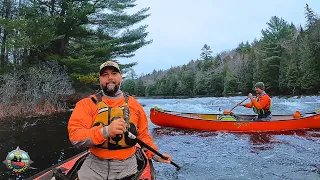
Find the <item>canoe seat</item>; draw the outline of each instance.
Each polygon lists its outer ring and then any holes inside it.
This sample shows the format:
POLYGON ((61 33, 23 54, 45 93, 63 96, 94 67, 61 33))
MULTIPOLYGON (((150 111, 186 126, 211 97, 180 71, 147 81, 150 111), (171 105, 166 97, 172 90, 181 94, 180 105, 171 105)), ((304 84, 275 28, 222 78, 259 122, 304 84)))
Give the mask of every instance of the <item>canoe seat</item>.
POLYGON ((218 120, 221 121, 236 121, 236 117, 235 117, 231 115, 223 115, 219 116, 218 120))

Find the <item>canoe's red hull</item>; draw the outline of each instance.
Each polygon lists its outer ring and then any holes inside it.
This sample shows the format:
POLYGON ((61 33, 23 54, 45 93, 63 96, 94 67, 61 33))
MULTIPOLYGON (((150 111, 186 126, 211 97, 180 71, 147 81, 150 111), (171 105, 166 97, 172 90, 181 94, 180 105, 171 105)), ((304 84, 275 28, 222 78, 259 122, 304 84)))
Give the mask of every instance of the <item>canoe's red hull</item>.
MULTIPOLYGON (((249 132, 272 131, 285 131, 301 129, 320 129, 320 114, 317 114, 297 119, 295 119, 291 116, 273 116, 275 120, 269 121, 219 121, 214 118, 220 115, 212 114, 202 114, 184 113, 180 113, 168 111, 158 111, 153 108, 150 111, 150 116, 151 122, 158 126, 167 127, 171 127, 185 129, 201 130, 210 131, 222 131, 245 132, 249 132), (202 119, 198 117, 206 117, 209 119, 202 119)), ((245 116, 250 118, 250 115, 245 116)))

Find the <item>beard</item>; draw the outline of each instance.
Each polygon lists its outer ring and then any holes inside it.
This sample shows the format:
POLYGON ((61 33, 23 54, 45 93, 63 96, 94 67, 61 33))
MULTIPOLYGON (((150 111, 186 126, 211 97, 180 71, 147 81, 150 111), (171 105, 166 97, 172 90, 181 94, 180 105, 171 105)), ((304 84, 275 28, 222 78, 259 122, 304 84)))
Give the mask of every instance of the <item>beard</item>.
POLYGON ((114 81, 109 81, 109 83, 114 83, 114 85, 110 86, 108 86, 108 81, 106 84, 102 89, 105 94, 105 95, 110 96, 114 96, 117 91, 119 90, 120 86, 120 84, 118 84, 114 81))

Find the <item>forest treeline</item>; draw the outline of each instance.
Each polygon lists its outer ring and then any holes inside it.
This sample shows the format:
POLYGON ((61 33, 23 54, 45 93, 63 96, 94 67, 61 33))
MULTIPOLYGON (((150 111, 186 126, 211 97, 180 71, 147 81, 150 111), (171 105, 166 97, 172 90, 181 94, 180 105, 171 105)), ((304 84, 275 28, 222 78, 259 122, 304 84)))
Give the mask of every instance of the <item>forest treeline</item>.
MULTIPOLYGON (((153 42, 148 37, 147 26, 140 23, 150 16, 148 7, 128 13, 130 9, 136 6, 135 0, 16 0, 1 0, 0 5, 0 118, 23 115, 46 114, 52 112, 56 112, 65 108, 67 98, 76 93, 85 92, 93 92, 98 84, 98 71, 99 65, 107 60, 116 60, 123 57, 130 58, 139 49, 153 42)), ((204 45, 201 51, 200 58, 192 61, 185 65, 151 73, 140 77, 136 76, 132 68, 136 63, 119 64, 126 77, 122 85, 122 89, 137 96, 217 96, 251 91, 254 81, 264 81, 269 92, 277 94, 313 94, 319 92, 320 55, 320 23, 319 18, 308 5, 305 6, 306 24, 298 27, 276 16, 272 17, 268 23, 269 28, 262 30, 262 38, 251 43, 241 43, 233 50, 223 52, 213 56, 210 46, 204 45)))
POLYGON ((218 96, 241 93, 245 94, 253 91, 253 85, 258 81, 263 81, 266 86, 266 90, 273 95, 287 95, 318 94, 320 87, 320 23, 319 18, 313 10, 306 3, 305 10, 306 24, 298 26, 288 22, 281 18, 274 16, 267 23, 268 27, 262 30, 262 36, 259 40, 255 39, 252 43, 246 42, 242 42, 233 50, 222 52, 213 57, 211 47, 205 44, 201 50, 200 58, 196 60, 192 60, 186 65, 171 68, 167 70, 156 71, 138 78, 134 73, 130 73, 123 85, 123 89, 138 96, 218 96))

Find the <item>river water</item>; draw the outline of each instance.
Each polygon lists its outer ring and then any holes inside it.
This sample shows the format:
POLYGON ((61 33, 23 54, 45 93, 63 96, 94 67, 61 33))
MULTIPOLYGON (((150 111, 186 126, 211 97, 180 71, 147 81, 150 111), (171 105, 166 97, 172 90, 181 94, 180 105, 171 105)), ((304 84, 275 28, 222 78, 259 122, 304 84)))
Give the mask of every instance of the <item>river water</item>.
MULTIPOLYGON (((250 179, 287 179, 320 180, 320 130, 303 130, 287 132, 269 133, 237 133, 193 131, 159 127, 149 122, 149 131, 159 148, 161 153, 169 153, 175 162, 183 167, 179 172, 171 165, 159 163, 154 163, 158 180, 190 180, 241 179, 245 180, 250 179)), ((27 151, 34 162, 29 170, 23 174, 24 179, 45 169, 82 151, 73 147, 68 140, 67 125, 71 112, 68 112, 49 117, 31 118, 0 121, 0 161, 4 160, 9 152, 18 146, 23 150, 27 151)), ((167 110, 201 113, 222 113, 225 109, 230 109, 246 97, 238 96, 236 97, 218 97, 179 99, 137 99, 143 105, 148 117, 149 117, 151 107, 157 106, 167 110)), ((320 108, 320 96, 308 96, 299 98, 300 97, 285 98, 273 97, 273 114, 291 114, 298 110, 303 113, 312 112, 320 108)), ((3 163, 0 167, 0 179, 16 179, 3 163)), ((252 110, 241 107, 236 107, 233 112, 237 114, 253 114, 252 110)))

